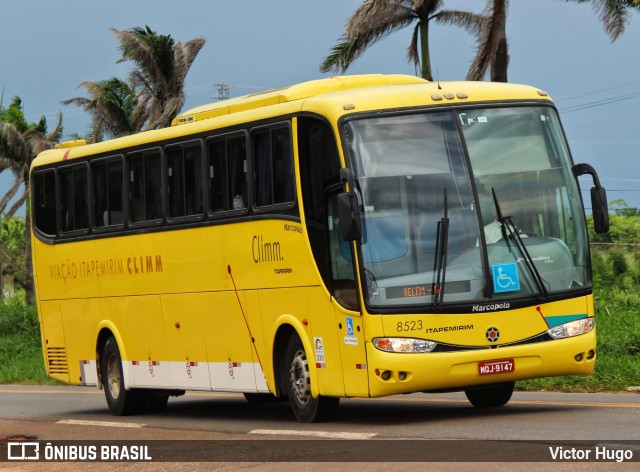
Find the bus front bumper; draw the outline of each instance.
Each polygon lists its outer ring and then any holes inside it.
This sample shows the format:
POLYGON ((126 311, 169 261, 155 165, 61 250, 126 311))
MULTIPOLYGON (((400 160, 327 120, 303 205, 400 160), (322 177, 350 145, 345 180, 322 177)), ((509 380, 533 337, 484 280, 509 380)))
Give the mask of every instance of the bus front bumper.
POLYGON ((538 343, 478 350, 440 353, 391 353, 378 350, 371 343, 367 343, 370 396, 377 397, 396 394, 453 389, 463 390, 468 387, 533 378, 566 375, 589 375, 593 372, 596 356, 596 340, 595 329, 586 334, 569 338, 538 343))

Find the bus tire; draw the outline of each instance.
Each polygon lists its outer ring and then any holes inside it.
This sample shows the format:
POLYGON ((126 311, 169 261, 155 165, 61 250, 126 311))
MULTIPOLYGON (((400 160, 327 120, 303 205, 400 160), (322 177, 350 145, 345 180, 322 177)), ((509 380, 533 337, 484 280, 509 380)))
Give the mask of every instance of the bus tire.
POLYGON ((515 382, 509 382, 502 384, 492 385, 475 389, 471 389, 465 390, 465 394, 472 405, 478 408, 488 408, 501 407, 508 403, 513 393, 515 382))
POLYGON ((330 420, 336 415, 339 404, 339 398, 318 396, 314 398, 311 392, 311 380, 307 355, 300 339, 297 335, 292 335, 289 340, 285 355, 284 374, 286 389, 291 407, 297 419, 303 423, 320 422, 330 420))
POLYGON ((114 416, 123 416, 138 413, 147 408, 148 392, 139 390, 126 390, 125 388, 121 355, 116 341, 114 337, 110 336, 105 343, 100 360, 101 378, 107 403, 114 416))

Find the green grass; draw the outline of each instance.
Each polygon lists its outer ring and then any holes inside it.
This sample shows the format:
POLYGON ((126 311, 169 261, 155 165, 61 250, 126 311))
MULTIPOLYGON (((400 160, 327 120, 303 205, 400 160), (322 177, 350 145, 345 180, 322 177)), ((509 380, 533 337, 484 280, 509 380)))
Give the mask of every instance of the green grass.
POLYGON ((623 391, 632 386, 640 386, 640 299, 638 286, 626 288, 623 280, 622 286, 604 286, 601 282, 594 292, 596 312, 597 358, 593 376, 569 376, 528 380, 518 383, 517 388, 523 390, 549 390, 573 392, 590 392, 623 391))
POLYGON ((0 303, 0 384, 52 384, 57 382, 48 378, 45 371, 41 345, 38 320, 35 307, 26 305, 17 299, 14 299, 4 303, 0 303))

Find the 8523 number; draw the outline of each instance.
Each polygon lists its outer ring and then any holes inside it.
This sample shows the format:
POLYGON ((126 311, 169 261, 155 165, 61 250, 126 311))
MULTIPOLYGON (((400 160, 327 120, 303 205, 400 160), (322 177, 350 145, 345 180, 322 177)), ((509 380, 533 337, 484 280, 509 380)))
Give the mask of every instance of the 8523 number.
POLYGON ((414 321, 397 322, 396 328, 397 332, 405 332, 409 331, 422 330, 423 325, 422 324, 422 320, 412 320, 414 321))

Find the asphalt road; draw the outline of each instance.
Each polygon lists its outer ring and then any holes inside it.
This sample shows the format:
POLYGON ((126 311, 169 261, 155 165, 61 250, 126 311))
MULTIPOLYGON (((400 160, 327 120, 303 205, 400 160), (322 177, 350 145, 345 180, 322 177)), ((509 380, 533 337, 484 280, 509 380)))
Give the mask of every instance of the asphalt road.
MULTIPOLYGON (((364 468, 352 467, 348 470, 385 470, 389 463, 423 460, 427 449, 439 464, 438 470, 460 470, 455 461, 475 462, 474 470, 513 470, 507 466, 521 460, 518 470, 539 470, 531 460, 544 462, 555 470, 625 470, 635 470, 640 460, 640 394, 575 394, 540 392, 516 392, 508 405, 499 409, 479 410, 470 405, 463 394, 417 394, 376 399, 343 399, 338 417, 330 423, 304 424, 296 422, 287 403, 261 405, 247 404, 242 395, 189 392, 185 396, 171 399, 165 411, 157 414, 123 417, 113 417, 107 408, 103 393, 95 388, 75 387, 0 386, 0 446, 6 450, 5 442, 35 441, 40 443, 66 441, 66 445, 88 441, 98 445, 118 441, 137 443, 153 440, 167 450, 177 444, 190 446, 193 456, 187 460, 203 460, 209 469, 213 463, 216 470, 256 469, 265 470, 298 470, 301 446, 310 452, 308 460, 318 464, 318 470, 327 470, 334 456, 339 468, 346 463, 358 462, 364 468), (204 447, 210 451, 225 445, 226 456, 211 456, 202 452, 204 447), (581 455, 593 460, 598 446, 606 448, 599 461, 581 460, 581 455), (227 462, 229 456, 234 454, 245 462, 227 462), (276 446, 280 454, 269 456, 269 449, 276 446), (545 457, 538 456, 543 449, 545 457)), ((78 467, 91 465, 99 470, 120 470, 121 466, 149 467, 153 464, 113 463, 73 464, 78 467)), ((37 465, 12 461, 0 463, 0 470, 38 470, 37 465)), ((196 462, 173 464, 172 470, 199 470, 196 462)), ((48 463, 48 470, 86 470, 65 468, 51 469, 57 463, 48 463)), ((160 462, 148 470, 159 470, 160 462)), ((8 452, 3 452, 0 459, 6 460, 8 452)))

